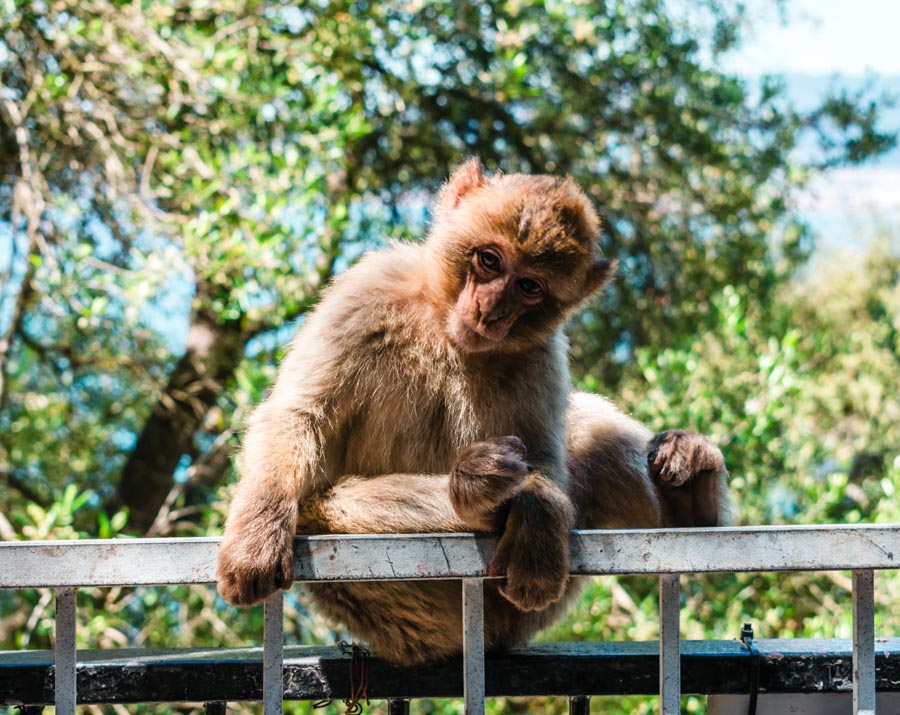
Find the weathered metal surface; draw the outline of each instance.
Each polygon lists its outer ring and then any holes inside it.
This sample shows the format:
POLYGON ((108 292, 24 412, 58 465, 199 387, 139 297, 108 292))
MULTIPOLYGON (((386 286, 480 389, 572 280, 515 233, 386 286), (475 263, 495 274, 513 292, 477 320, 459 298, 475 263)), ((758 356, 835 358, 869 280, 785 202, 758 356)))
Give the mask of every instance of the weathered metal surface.
POLYGON ((463 658, 465 711, 466 715, 484 715, 485 677, 484 608, 484 595, 483 582, 479 579, 462 579, 463 639, 463 658))
POLYGON ((590 715, 590 698, 585 696, 574 696, 569 699, 569 715, 590 715))
MULTIPOLYGON (((262 700, 262 648, 211 650, 102 651, 78 652, 78 691, 80 703, 191 702, 262 700)), ((486 696, 541 695, 576 696, 627 694, 653 695, 659 692, 659 644, 655 641, 615 643, 539 643, 507 653, 486 656, 486 696)), ((850 640, 754 640, 762 656, 760 680, 763 693, 852 692, 852 644, 850 640)), ((681 642, 681 676, 683 693, 717 694, 749 692, 749 652, 737 641, 686 641, 681 642)), ((286 647, 284 655, 285 698, 295 700, 341 699, 350 696, 350 659, 336 647, 286 647)), ((439 697, 463 697, 462 661, 458 658, 425 667, 397 668, 375 658, 369 661, 369 695, 372 699, 439 697)), ((53 701, 53 651, 0 651, 0 704, 52 705, 53 701)), ((900 638, 876 641, 876 686, 880 692, 900 692, 900 638)))
MULTIPOLYGON (((900 568, 900 525, 818 526, 572 532, 572 574, 729 572, 740 571, 827 570, 900 568)), ((185 584, 214 582, 218 538, 98 540, 0 543, 0 588, 185 584)), ((298 537, 295 542, 295 572, 297 581, 483 577, 495 546, 495 538, 465 534, 436 535, 371 535, 298 537)))
POLYGON ((874 574, 871 570, 853 571, 853 715, 874 715, 876 704, 874 638, 874 574))
POLYGON ((660 650, 659 659, 661 715, 680 715, 681 678, 680 669, 680 593, 679 578, 677 574, 662 574, 659 578, 660 584, 659 599, 660 621, 660 650))
POLYGON ((388 703, 388 715, 409 715, 410 711, 410 701, 406 699, 391 699, 388 703))
POLYGON ((572 573, 675 573, 803 570, 808 571, 871 568, 900 568, 900 525, 883 526, 738 527, 707 529, 592 531, 573 534, 572 573))
POLYGON ((123 585, 167 585, 215 582, 215 571, 219 538, 172 538, 168 539, 130 539, 24 542, 0 542, 0 588, 116 586, 123 585))
POLYGON ((76 592, 73 588, 61 588, 56 593, 54 682, 55 686, 55 710, 60 715, 75 715, 77 693, 76 687, 76 592))
POLYGON ((265 601, 264 608, 263 685, 264 689, 263 698, 264 715, 281 715, 283 708, 283 593, 279 590, 265 601))

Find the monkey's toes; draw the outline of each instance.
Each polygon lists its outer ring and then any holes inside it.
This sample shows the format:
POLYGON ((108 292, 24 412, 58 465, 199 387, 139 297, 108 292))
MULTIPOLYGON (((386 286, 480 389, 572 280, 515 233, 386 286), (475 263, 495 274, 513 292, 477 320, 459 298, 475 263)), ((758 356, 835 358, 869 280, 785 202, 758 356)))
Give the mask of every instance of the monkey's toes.
POLYGON ((533 468, 524 459, 526 451, 525 444, 517 437, 509 436, 487 440, 470 445, 460 452, 451 472, 455 477, 466 478, 491 476, 518 482, 533 468))
POLYGON ((562 598, 565 590, 566 579, 563 574, 561 578, 544 576, 527 578, 523 577, 516 578, 508 576, 499 589, 500 593, 518 609, 524 611, 540 611, 545 609, 562 598))
POLYGON ((699 473, 705 471, 717 472, 725 467, 721 451, 705 436, 679 430, 670 430, 656 435, 651 442, 648 457, 648 464, 651 476, 655 479, 667 483, 671 486, 680 487, 699 473))
POLYGON ((489 566, 488 573, 492 576, 506 576, 498 591, 521 611, 541 611, 562 598, 568 578, 568 552, 566 543, 560 542, 557 549, 552 542, 548 542, 542 550, 536 543, 524 548, 518 546, 506 535, 501 540, 489 566))

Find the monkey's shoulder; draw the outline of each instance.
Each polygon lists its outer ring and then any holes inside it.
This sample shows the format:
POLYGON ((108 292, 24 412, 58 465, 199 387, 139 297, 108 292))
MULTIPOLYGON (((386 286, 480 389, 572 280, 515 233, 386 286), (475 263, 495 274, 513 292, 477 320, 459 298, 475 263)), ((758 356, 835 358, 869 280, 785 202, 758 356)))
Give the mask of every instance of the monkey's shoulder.
POLYGON ((321 300, 309 315, 295 339, 292 352, 305 354, 305 362, 320 363, 343 363, 348 368, 383 358, 398 359, 405 355, 420 357, 432 354, 441 334, 440 327, 433 311, 423 299, 422 246, 417 244, 397 244, 385 249, 367 254, 359 262, 337 277, 323 293, 321 300))

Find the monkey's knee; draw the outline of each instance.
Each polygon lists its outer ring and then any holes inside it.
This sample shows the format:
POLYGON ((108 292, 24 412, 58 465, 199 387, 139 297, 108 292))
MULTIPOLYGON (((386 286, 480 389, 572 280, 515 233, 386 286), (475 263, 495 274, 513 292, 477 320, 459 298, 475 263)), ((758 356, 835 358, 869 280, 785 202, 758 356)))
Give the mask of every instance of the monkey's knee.
POLYGON ((657 492, 648 475, 645 447, 653 434, 637 421, 621 412, 612 402, 598 395, 576 392, 570 396, 567 417, 567 456, 570 478, 569 493, 577 512, 576 523, 579 528, 655 528, 662 524, 662 511, 657 492))

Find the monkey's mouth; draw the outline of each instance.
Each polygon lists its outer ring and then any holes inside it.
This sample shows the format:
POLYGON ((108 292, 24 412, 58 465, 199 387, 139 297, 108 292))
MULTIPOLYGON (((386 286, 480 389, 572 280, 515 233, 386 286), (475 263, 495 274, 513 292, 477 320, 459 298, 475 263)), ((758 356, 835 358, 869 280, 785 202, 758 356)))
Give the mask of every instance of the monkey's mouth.
POLYGON ((506 335, 505 330, 503 335, 495 337, 478 330, 470 326, 460 318, 453 320, 450 332, 451 339, 456 346, 468 352, 484 352, 497 349, 506 335))

